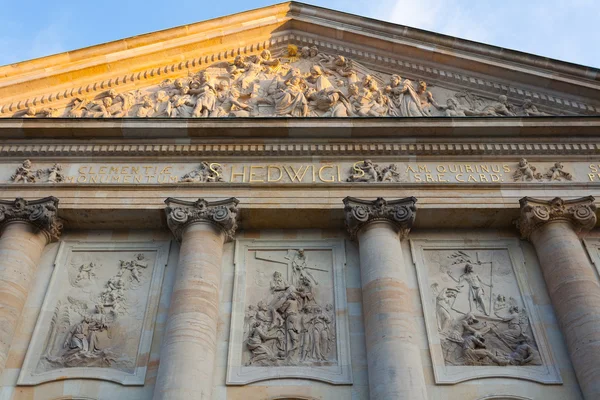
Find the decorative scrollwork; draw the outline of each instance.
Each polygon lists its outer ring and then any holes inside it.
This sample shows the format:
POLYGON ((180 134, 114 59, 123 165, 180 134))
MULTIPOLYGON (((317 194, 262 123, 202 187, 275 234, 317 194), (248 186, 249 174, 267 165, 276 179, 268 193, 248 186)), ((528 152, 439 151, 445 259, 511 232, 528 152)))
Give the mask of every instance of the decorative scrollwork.
POLYGON ((32 224, 46 234, 49 242, 59 240, 63 225, 61 220, 57 217, 58 199, 54 197, 47 197, 42 199, 29 201, 22 198, 17 198, 13 201, 0 200, 0 224, 5 224, 14 221, 22 221, 32 224))
POLYGON ((363 200, 350 197, 346 197, 343 201, 345 206, 346 226, 352 238, 355 239, 358 232, 362 227, 371 222, 379 220, 386 220, 396 225, 400 232, 402 238, 406 237, 415 219, 416 213, 416 199, 412 197, 397 200, 387 201, 383 198, 379 198, 373 201, 363 200))
POLYGON ((521 232, 522 238, 528 239, 534 231, 548 222, 556 220, 564 220, 570 222, 577 232, 592 229, 597 222, 595 200, 593 196, 570 200, 564 200, 558 197, 548 201, 527 197, 520 199, 521 209, 521 216, 518 222, 518 226, 521 232))
POLYGON ((219 227, 223 232, 227 241, 232 240, 234 236, 238 226, 239 215, 237 206, 239 202, 236 198, 213 202, 209 202, 201 198, 195 202, 191 202, 170 198, 164 201, 167 205, 166 210, 168 225, 178 241, 181 241, 182 234, 186 226, 192 223, 203 221, 211 223, 219 227))

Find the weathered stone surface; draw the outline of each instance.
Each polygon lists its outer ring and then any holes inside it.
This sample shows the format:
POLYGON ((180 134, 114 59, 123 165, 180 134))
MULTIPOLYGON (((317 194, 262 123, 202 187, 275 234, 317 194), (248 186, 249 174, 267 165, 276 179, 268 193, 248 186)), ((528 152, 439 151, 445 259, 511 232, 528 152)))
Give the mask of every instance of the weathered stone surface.
POLYGON ((232 199, 210 203, 200 198, 197 202, 187 202, 170 198, 165 201, 168 205, 166 209, 169 226, 181 243, 177 273, 173 290, 164 340, 161 351, 161 362, 154 394, 154 399, 182 400, 191 398, 212 399, 213 379, 216 361, 217 331, 219 320, 219 302, 221 282, 223 249, 225 241, 233 238, 237 225, 237 199, 232 199))
POLYGON ((398 235, 399 229, 403 237, 407 236, 415 217, 415 198, 387 201, 381 198, 374 201, 361 200, 347 197, 344 201, 347 227, 351 236, 357 237, 359 244, 362 293, 369 378, 370 398, 374 400, 395 398, 400 399, 428 399, 424 376, 424 371, 412 316, 416 292, 409 287, 400 239, 398 235))
POLYGON ((576 232, 592 229, 596 222, 594 197, 588 196, 583 198, 568 200, 556 198, 548 202, 524 197, 521 201, 521 218, 519 222, 522 235, 527 237, 534 245, 539 258, 547 288, 560 326, 566 341, 579 384, 586 400, 600 397, 600 321, 600 283, 576 232))
POLYGON ((489 377, 511 377, 549 384, 561 384, 562 379, 546 337, 536 306, 530 300, 532 296, 524 271, 524 260, 517 240, 511 239, 488 241, 480 240, 474 243, 455 238, 451 239, 411 240, 411 248, 418 277, 436 383, 445 384, 489 377))
POLYGON ((117 382, 123 385, 142 385, 145 381, 149 362, 147 358, 152 341, 164 268, 168 258, 170 242, 126 243, 105 242, 83 243, 64 241, 43 306, 44 312, 40 314, 19 379, 19 385, 35 385, 60 379, 90 378, 117 382))

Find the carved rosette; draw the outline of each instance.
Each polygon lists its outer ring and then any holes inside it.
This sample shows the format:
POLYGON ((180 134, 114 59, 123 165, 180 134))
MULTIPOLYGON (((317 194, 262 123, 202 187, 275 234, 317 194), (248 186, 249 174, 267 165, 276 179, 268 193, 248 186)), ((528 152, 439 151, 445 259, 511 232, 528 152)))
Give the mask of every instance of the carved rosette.
POLYGON ((49 242, 58 240, 62 232, 63 224, 61 220, 57 216, 58 204, 59 200, 54 197, 48 197, 37 200, 27 201, 20 197, 12 201, 0 200, 0 227, 8 223, 16 221, 21 221, 29 223, 41 230, 47 237, 49 242))
POLYGON ((537 229, 547 223, 552 221, 561 220, 571 223, 576 232, 584 231, 592 229, 595 225, 597 221, 595 199, 592 195, 582 198, 570 200, 564 200, 558 197, 549 201, 526 197, 520 199, 521 211, 521 215, 517 224, 524 239, 529 239, 532 233, 537 229))
POLYGON ((345 222, 352 239, 356 239, 357 234, 362 227, 371 222, 384 220, 390 222, 396 226, 400 233, 401 239, 406 237, 412 226, 416 216, 416 197, 410 197, 389 201, 382 198, 378 198, 373 201, 359 199, 350 197, 346 197, 343 201, 345 206, 345 222))
POLYGON ((210 202, 203 199, 199 199, 194 202, 185 201, 172 198, 169 198, 164 201, 167 205, 166 209, 167 223, 177 240, 181 241, 183 231, 188 224, 199 222, 207 222, 217 226, 222 230, 225 235, 226 241, 233 240, 236 231, 238 227, 239 213, 237 206, 239 202, 236 198, 230 198, 225 200, 210 202))

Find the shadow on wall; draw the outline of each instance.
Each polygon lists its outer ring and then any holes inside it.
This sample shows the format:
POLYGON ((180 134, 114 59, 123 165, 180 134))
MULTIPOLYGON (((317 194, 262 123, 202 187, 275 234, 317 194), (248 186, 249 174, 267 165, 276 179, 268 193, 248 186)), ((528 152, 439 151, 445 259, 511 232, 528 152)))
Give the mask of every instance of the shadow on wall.
POLYGON ((491 396, 486 396, 479 399, 477 400, 533 400, 532 398, 514 395, 493 395, 491 396))

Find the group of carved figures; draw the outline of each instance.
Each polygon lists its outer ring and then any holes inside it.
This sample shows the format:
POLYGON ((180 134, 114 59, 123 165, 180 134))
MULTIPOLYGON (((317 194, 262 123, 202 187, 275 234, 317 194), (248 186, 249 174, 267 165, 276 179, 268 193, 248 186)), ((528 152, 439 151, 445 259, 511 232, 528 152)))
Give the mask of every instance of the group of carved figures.
POLYGON ((76 118, 149 117, 176 118, 271 116, 270 117, 413 117, 442 116, 456 117, 477 116, 547 116, 528 99, 520 107, 510 103, 504 94, 495 101, 487 101, 465 91, 447 99, 446 105, 440 105, 429 90, 425 81, 414 82, 394 74, 387 80, 353 60, 340 55, 323 54, 314 46, 300 49, 290 44, 286 54, 276 58, 266 48, 258 55, 239 55, 231 62, 220 62, 185 78, 166 80, 155 88, 119 93, 113 88, 92 100, 79 97, 73 99, 66 109, 45 108, 40 110, 33 107, 14 115, 20 117, 67 117, 76 118))
POLYGON ((256 366, 324 364, 335 360, 335 311, 332 304, 320 305, 315 295, 315 288, 318 284, 310 272, 306 264, 305 250, 299 249, 292 262, 293 273, 292 282, 285 280, 280 272, 274 272, 270 285, 270 295, 256 305, 249 305, 246 310, 245 319, 245 345, 250 354, 247 364, 256 366))
POLYGON ((347 182, 367 182, 371 183, 380 182, 400 182, 404 180, 399 172, 396 164, 391 164, 386 167, 381 167, 370 160, 365 160, 352 165, 351 176, 347 178, 347 182))
MULTIPOLYGON (((144 255, 140 253, 130 260, 126 261, 121 260, 116 274, 107 280, 102 291, 93 300, 93 307, 89 307, 88 301, 72 296, 67 296, 68 304, 58 305, 54 316, 48 350, 45 357, 51 364, 67 367, 96 366, 110 366, 119 355, 109 345, 111 337, 111 328, 119 316, 126 312, 127 304, 127 291, 136 289, 142 278, 143 269, 149 268, 144 255), (78 314, 79 321, 72 325, 71 321, 73 314, 78 314), (61 347, 60 336, 64 331, 64 339, 61 347)), ((73 287, 78 288, 93 285, 98 267, 97 263, 91 262, 76 266, 76 274, 73 280, 73 287)))
POLYGON ((516 170, 513 175, 513 179, 516 181, 540 181, 545 180, 552 181, 573 180, 573 175, 565 171, 562 162, 557 162, 543 174, 538 172, 536 167, 528 162, 524 157, 519 162, 516 170))
POLYGON ((45 178, 45 183, 57 183, 65 181, 62 171, 62 166, 57 163, 50 167, 45 169, 39 169, 35 170, 32 168, 32 164, 30 160, 24 160, 21 166, 17 167, 16 171, 11 177, 11 181, 14 183, 35 183, 39 179, 45 178))
POLYGON ((458 278, 448 271, 448 275, 457 285, 441 288, 437 282, 432 284, 431 289, 435 297, 437 328, 440 335, 445 362, 449 365, 482 365, 503 366, 540 365, 541 361, 534 340, 529 332, 529 320, 524 309, 518 305, 516 299, 499 294, 492 294, 494 284, 492 262, 479 262, 471 263, 466 253, 459 252, 454 255, 465 266, 462 273, 458 278), (490 264, 491 271, 489 281, 483 278, 475 267, 482 269, 485 264, 490 264))

